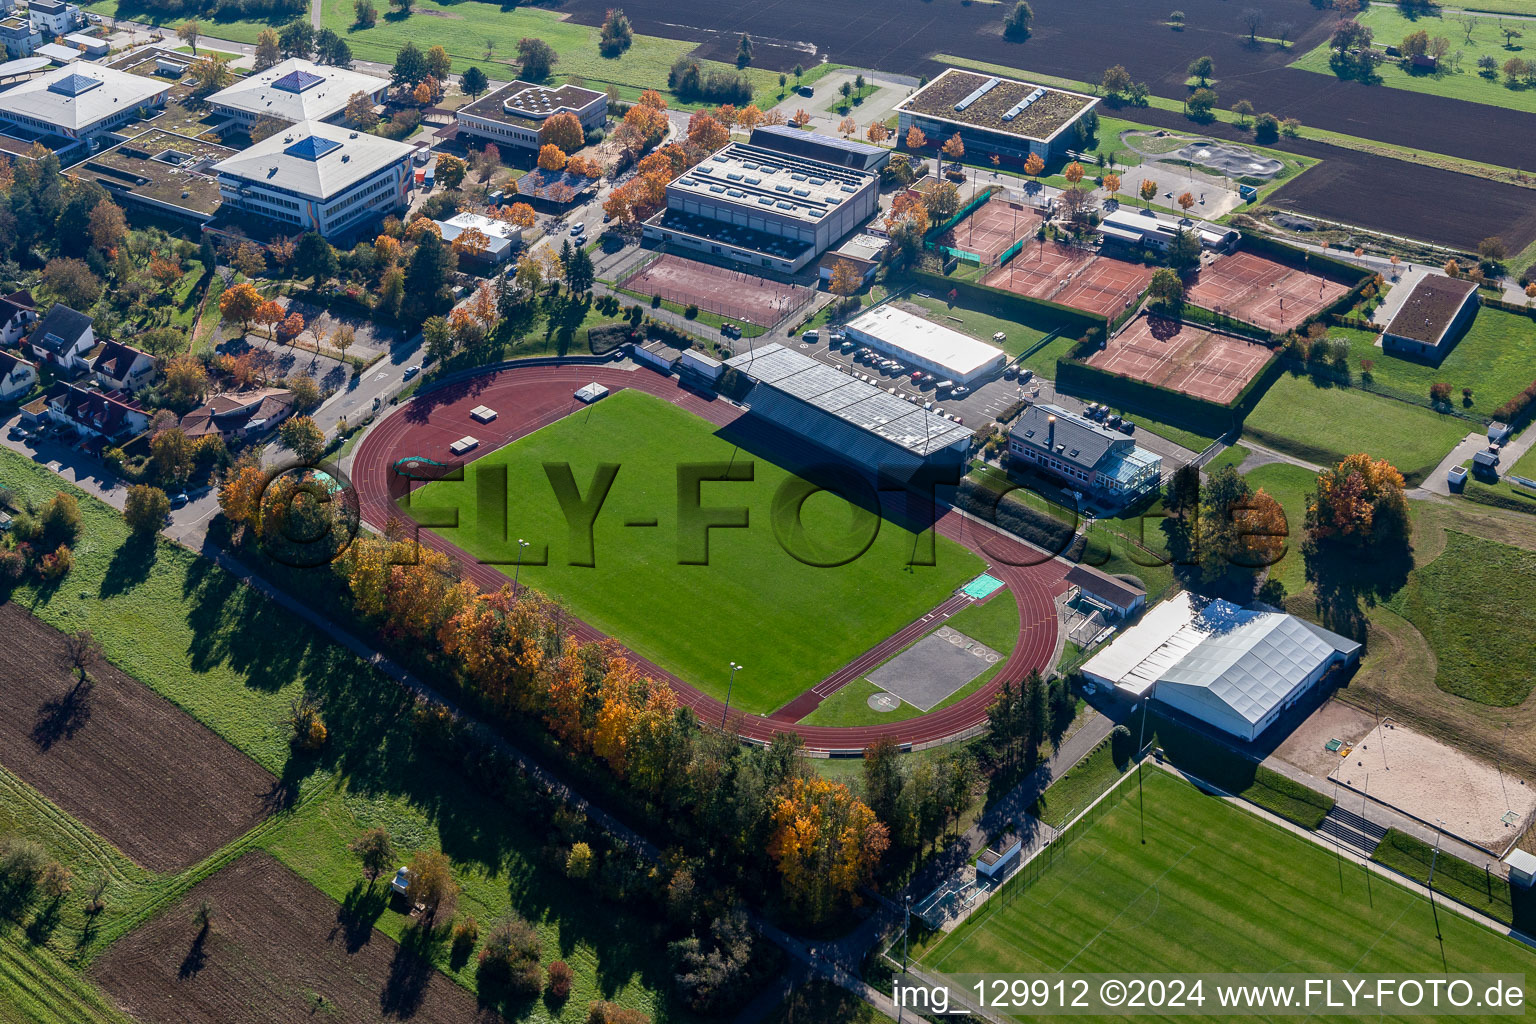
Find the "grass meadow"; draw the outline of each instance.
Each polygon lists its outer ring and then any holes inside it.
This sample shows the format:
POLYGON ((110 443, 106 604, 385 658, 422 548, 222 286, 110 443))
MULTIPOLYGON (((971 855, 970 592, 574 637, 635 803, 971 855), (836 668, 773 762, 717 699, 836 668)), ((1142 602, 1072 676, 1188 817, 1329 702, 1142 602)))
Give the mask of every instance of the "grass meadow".
POLYGON ((914 533, 828 492, 814 494, 802 505, 801 529, 774 513, 775 494, 792 492, 797 478, 759 453, 742 449, 703 420, 649 395, 628 389, 471 463, 463 481, 430 482, 412 497, 412 509, 459 508, 459 526, 435 530, 476 557, 497 561, 510 577, 516 572, 516 537, 532 541, 519 580, 567 603, 572 612, 708 692, 724 698, 732 660, 747 667, 737 674, 731 703, 747 711, 770 712, 941 602, 953 589, 982 570, 982 561, 956 543, 936 537, 934 566, 911 566, 914 533), (703 483, 702 505, 747 508, 747 528, 709 530, 707 564, 682 564, 677 492, 679 464, 708 462, 753 466, 752 481, 703 483), (601 462, 620 466, 594 529, 594 566, 572 566, 569 532, 542 465, 549 461, 566 462, 584 493, 601 462), (511 496, 507 523, 477 517, 474 500, 486 469, 504 467, 511 496), (817 561, 852 560, 832 567, 811 566, 788 551, 815 552, 817 561), (875 538, 860 555, 858 546, 873 532, 875 538), (628 527, 627 522, 653 522, 654 528, 628 527))
POLYGON ((1145 774, 1146 846, 1141 843, 1134 780, 1122 786, 1115 803, 1066 844, 1058 841, 1049 866, 1027 867, 958 929, 921 953, 922 965, 943 973, 1100 972, 1142 973, 1315 971, 1353 973, 1536 972, 1536 952, 1450 911, 1441 911, 1444 962, 1429 904, 1422 897, 1350 863, 1341 868, 1334 853, 1158 770, 1145 774))

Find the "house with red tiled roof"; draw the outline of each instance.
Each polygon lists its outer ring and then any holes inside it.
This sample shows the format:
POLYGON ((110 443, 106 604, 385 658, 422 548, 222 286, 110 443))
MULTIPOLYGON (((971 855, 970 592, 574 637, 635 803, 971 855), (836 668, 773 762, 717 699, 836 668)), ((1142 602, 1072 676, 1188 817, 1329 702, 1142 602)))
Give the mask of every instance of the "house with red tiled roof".
POLYGON ((285 388, 263 388, 250 391, 216 395, 181 418, 179 426, 190 439, 215 434, 228 441, 262 435, 273 429, 293 412, 293 395, 285 388))
POLYGON ((45 418, 65 429, 72 429, 87 436, 110 440, 139 434, 148 427, 150 414, 128 394, 120 391, 105 391, 94 386, 84 387, 66 382, 55 382, 40 399, 24 409, 36 419, 45 418))

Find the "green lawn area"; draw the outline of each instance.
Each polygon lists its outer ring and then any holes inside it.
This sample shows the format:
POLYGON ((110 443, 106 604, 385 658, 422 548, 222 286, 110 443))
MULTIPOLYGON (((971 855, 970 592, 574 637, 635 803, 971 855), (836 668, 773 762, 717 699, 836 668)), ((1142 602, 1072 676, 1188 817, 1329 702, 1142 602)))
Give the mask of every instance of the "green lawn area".
MULTIPOLYGON (((622 96, 632 99, 647 87, 665 91, 669 66, 696 47, 696 43, 635 33, 630 48, 615 59, 603 57, 598 50, 599 28, 567 21, 556 11, 531 7, 508 7, 491 3, 417 1, 409 17, 399 18, 383 12, 372 29, 355 28, 352 0, 324 0, 322 23, 346 39, 356 58, 392 63, 399 48, 409 39, 424 49, 441 44, 453 58, 453 69, 458 72, 477 65, 496 81, 517 78, 516 47, 522 37, 537 37, 550 44, 560 56, 551 78, 562 81, 575 75, 594 88, 618 85, 622 96)), ((771 105, 778 93, 777 74, 748 67, 747 72, 762 103, 771 105)), ((808 70, 801 82, 809 84, 839 65, 822 64, 808 70)), ((736 68, 712 61, 700 61, 705 71, 736 68)))
POLYGON ((1122 773, 1113 760, 1110 740, 1104 739, 1086 756, 1048 787, 1028 808, 1028 813, 1058 829, 1109 788, 1122 773))
POLYGON ((1274 382, 1244 423, 1244 433, 1260 443, 1320 464, 1337 461, 1359 450, 1391 461, 1412 484, 1422 480, 1474 425, 1468 421, 1348 387, 1321 386, 1308 376, 1286 373, 1274 382))
POLYGON ((513 575, 518 536, 532 541, 520 580, 567 602, 574 613, 689 681, 724 698, 732 660, 747 666, 736 678, 732 705, 760 713, 774 709, 942 601, 958 585, 981 571, 982 561, 953 542, 936 537, 936 565, 909 567, 914 541, 911 531, 861 512, 830 492, 806 500, 801 528, 772 514, 775 493, 793 481, 790 472, 716 434, 711 424, 639 391, 626 390, 472 463, 464 481, 434 481, 412 499, 412 509, 459 508, 459 527, 437 531, 478 557, 500 561, 504 572, 513 575), (702 505, 746 507, 750 516, 748 528, 710 530, 707 565, 680 564, 683 538, 678 529, 678 467, 681 463, 730 462, 756 470, 751 482, 703 484, 702 505), (566 461, 584 493, 599 462, 622 466, 595 527, 594 568, 572 566, 568 530, 541 463, 566 461), (526 495, 505 524, 476 516, 474 496, 487 467, 505 467, 512 495, 526 495), (835 568, 813 567, 793 557, 787 550, 807 552, 822 562, 853 559, 835 568), (624 522, 654 519, 660 528, 641 534, 624 522), (857 558, 858 543, 878 527, 877 537, 857 558), (827 627, 828 609, 838 610, 837 628, 827 627), (535 563, 547 542, 549 566, 535 563))
MULTIPOLYGON (((105 17, 130 19, 136 22, 174 30, 188 19, 185 11, 161 12, 136 0, 96 0, 79 5, 83 11, 105 17)), ((210 38, 253 44, 262 30, 270 27, 276 30, 294 18, 268 19, 229 19, 209 17, 199 19, 202 34, 210 38)), ((199 53, 207 49, 200 44, 199 53)))
MULTIPOLYGON (((1462 25, 1452 16, 1457 12, 1435 12, 1409 19, 1394 6, 1376 4, 1358 14, 1359 22, 1372 30, 1376 47, 1397 46, 1409 34, 1423 29, 1432 38, 1442 35, 1450 44, 1449 54, 1442 62, 1442 73, 1409 72, 1395 60, 1387 60, 1376 68, 1382 86, 1442 96, 1536 113, 1536 89, 1518 85, 1510 87, 1501 70, 1489 79, 1479 72, 1478 59, 1490 55, 1501 67, 1511 56, 1529 60, 1529 51, 1521 49, 1522 39, 1513 40, 1514 49, 1507 49, 1498 17, 1478 16, 1469 39, 1462 25), (1454 61, 1460 55, 1459 71, 1454 61)), ((1326 42, 1297 59, 1291 66, 1334 76, 1329 64, 1329 49, 1326 42)), ((1529 26, 1510 22, 1512 28, 1524 30, 1529 26)))
POLYGON ((1274 972, 1301 969, 1365 974, 1491 971, 1530 974, 1536 971, 1536 954, 1513 940, 1448 911, 1439 914, 1446 968, 1426 899, 1352 864, 1341 872, 1334 851, 1297 836, 1158 770, 1145 774, 1146 845, 1141 844, 1135 785, 1128 782, 1069 843, 1059 841, 1048 864, 1023 870, 969 920, 920 955, 921 964, 943 973, 1100 972, 1274 972))
POLYGON ((1296 593, 1306 586, 1305 565, 1301 550, 1304 529, 1306 494, 1315 489, 1317 475, 1309 470, 1285 463, 1270 463, 1246 473, 1244 477, 1255 491, 1262 489, 1279 502, 1285 511, 1290 537, 1285 555, 1270 568, 1270 576, 1283 584, 1287 593, 1296 593))
POLYGON ((1240 466, 1250 453, 1248 449, 1239 444, 1230 446, 1224 449, 1203 467, 1204 472, 1209 475, 1214 474, 1229 465, 1235 467, 1240 466))
MULTIPOLYGON (((847 727, 897 722, 917 717, 924 713, 904 702, 893 712, 877 712, 868 706, 867 698, 882 690, 867 679, 858 679, 837 690, 802 721, 808 725, 847 727)), ((1005 588, 985 603, 971 605, 935 627, 946 625, 1006 655, 1010 654, 1016 644, 1019 622, 1017 602, 1005 588)), ((988 669, 937 704, 933 710, 948 706, 973 692, 990 680, 1003 663, 988 669)))
MULTIPOLYGON (((295 789, 294 803, 204 862, 175 875, 154 875, 137 866, 16 778, 0 768, 0 834, 22 831, 75 871, 75 888, 44 945, 13 942, 9 924, 0 921, 0 1020, 15 1006, 22 1021, 120 1021, 101 1006, 92 986, 72 972, 124 930, 248 848, 263 846, 337 901, 349 899, 366 921, 399 939, 409 920, 363 892, 361 869, 346 847, 365 827, 386 826, 403 857, 420 848, 441 848, 452 860, 461 911, 476 914, 483 933, 511 908, 539 929, 546 961, 562 957, 576 970, 572 998, 560 1009, 536 1001, 523 1019, 538 1022, 584 1021, 588 999, 608 998, 663 1019, 688 1019, 667 1003, 669 979, 661 920, 647 921, 577 891, 546 859, 547 823, 517 815, 433 754, 418 747, 405 695, 365 664, 212 563, 166 541, 133 544, 118 512, 77 491, 83 526, 72 573, 52 592, 21 586, 11 598, 57 629, 91 629, 110 662, 183 708, 295 789), (316 758, 293 756, 287 741, 289 701, 307 689, 320 696, 330 735, 325 751, 316 758), (107 909, 88 930, 83 901, 96 877, 107 877, 107 909), (55 1008, 53 1017, 32 1012, 40 999, 55 1008)), ((8 449, 0 449, 0 479, 22 499, 41 502, 72 485, 8 449)), ((476 986, 474 962, 455 966, 445 942, 431 950, 436 965, 472 991, 476 986)))
POLYGON ((1499 600, 1493 595, 1525 595, 1536 585, 1536 553, 1450 530, 1445 550, 1431 562, 1413 569, 1406 585, 1387 602, 1388 607, 1414 624, 1434 650, 1438 666, 1435 683, 1443 690, 1489 706, 1508 707, 1522 703, 1534 687, 1528 664, 1529 638, 1536 634, 1536 610, 1527 600, 1499 600))
POLYGON ((1375 344, 1379 336, 1363 330, 1332 329, 1329 337, 1347 339, 1351 348, 1351 375, 1358 379, 1361 359, 1373 360, 1372 374, 1376 383, 1427 398, 1432 384, 1443 381, 1453 387, 1453 401, 1461 408, 1461 388, 1473 387, 1473 400, 1469 411, 1486 416, 1536 380, 1536 324, 1529 317, 1494 308, 1482 308, 1466 333, 1438 366, 1425 365, 1385 353, 1375 344))

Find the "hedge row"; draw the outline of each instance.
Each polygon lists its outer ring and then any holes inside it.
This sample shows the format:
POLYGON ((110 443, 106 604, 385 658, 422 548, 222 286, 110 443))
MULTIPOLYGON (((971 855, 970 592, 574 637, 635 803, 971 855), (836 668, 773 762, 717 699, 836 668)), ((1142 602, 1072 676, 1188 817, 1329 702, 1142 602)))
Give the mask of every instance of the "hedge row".
POLYGON ((1331 274, 1353 284, 1358 284, 1368 281, 1376 276, 1375 271, 1352 264, 1336 258, 1296 247, 1268 236, 1254 232, 1244 233, 1241 245, 1242 250, 1252 252, 1292 268, 1331 274))
POLYGON ((1174 425, 1187 425, 1198 432, 1219 435, 1226 432, 1233 424, 1232 409, 1126 376, 1109 372, 1074 359, 1058 359, 1055 384, 1058 390, 1074 394, 1086 394, 1115 406, 1141 412, 1174 425))
POLYGON ((1536 890, 1521 888, 1518 896, 1507 880, 1493 875, 1489 871, 1441 851, 1437 859, 1432 846, 1413 836, 1394 828, 1389 830, 1373 854, 1372 860, 1427 885, 1432 862, 1434 866, 1434 890, 1487 915, 1525 930, 1536 924, 1536 890))
POLYGON ((996 492, 970 479, 963 479, 957 490, 954 503, 957 507, 1053 554, 1059 554, 1075 562, 1080 557, 1085 542, 1076 532, 1075 528, 1027 505, 1010 496, 999 497, 996 492))
POLYGON ((1469 500, 1489 506, 1531 514, 1536 514, 1536 496, 1524 491, 1505 492, 1469 478, 1464 485, 1463 496, 1469 500))

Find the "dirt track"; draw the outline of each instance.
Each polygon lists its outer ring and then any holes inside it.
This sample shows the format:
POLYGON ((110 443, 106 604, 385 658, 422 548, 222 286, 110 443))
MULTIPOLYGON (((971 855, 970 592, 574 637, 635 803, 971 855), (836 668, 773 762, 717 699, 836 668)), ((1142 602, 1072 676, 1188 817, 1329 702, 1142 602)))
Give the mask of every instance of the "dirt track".
MULTIPOLYGON (((882 4, 829 4, 815 0, 779 0, 771 5, 734 0, 639 0, 624 6, 637 31, 701 42, 700 54, 732 62, 741 31, 753 35, 756 66, 776 70, 815 66, 823 59, 910 75, 935 75, 942 66, 929 59, 940 52, 1086 81, 1097 81, 1105 68, 1118 62, 1159 96, 1183 97, 1187 65, 1196 56, 1213 56, 1223 108, 1244 97, 1260 109, 1298 118, 1306 125, 1511 167, 1536 167, 1536 115, 1377 86, 1368 86, 1285 67, 1300 54, 1325 40, 1335 16, 1303 0, 1266 0, 1261 35, 1272 35, 1281 22, 1290 22, 1295 43, 1283 51, 1272 45, 1247 46, 1241 8, 1223 0, 1186 0, 1186 29, 1175 33, 1165 23, 1170 7, 1129 0, 1037 0, 1032 38, 1021 43, 1004 40, 999 29, 1007 4, 963 4, 958 0, 895 0, 882 4)), ((595 25, 602 21, 610 0, 570 0, 561 8, 579 23, 595 25)))
POLYGON ((264 853, 250 853, 197 885, 176 905, 112 945, 90 970, 91 977, 133 1016, 149 1024, 270 1024, 274 1022, 328 1021, 343 1024, 405 1018, 423 1024, 502 1021, 498 1015, 477 1010, 476 998, 371 926, 374 913, 385 905, 382 881, 372 894, 361 892, 355 912, 339 905, 264 853), (206 898, 216 911, 210 931, 201 941, 193 912, 206 898))
POLYGON ((269 813, 279 782, 200 723, 140 683, 103 662, 90 671, 95 684, 78 690, 63 658, 63 635, 10 602, 0 606, 0 762, 143 866, 156 871, 176 871, 198 861, 247 831, 269 813))

